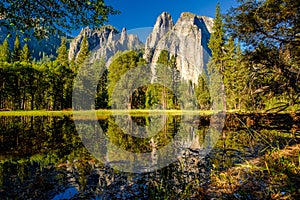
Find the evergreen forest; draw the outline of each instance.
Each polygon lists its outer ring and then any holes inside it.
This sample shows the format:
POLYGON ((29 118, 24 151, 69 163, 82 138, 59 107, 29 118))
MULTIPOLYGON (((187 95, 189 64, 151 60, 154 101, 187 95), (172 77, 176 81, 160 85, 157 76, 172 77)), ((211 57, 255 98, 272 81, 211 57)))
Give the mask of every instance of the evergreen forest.
MULTIPOLYGON (((250 4, 243 0, 238 7, 230 9, 226 14, 220 14, 220 5, 217 6, 213 29, 208 46, 211 50, 211 57, 207 68, 207 72, 200 75, 196 84, 189 80, 184 80, 186 85, 190 90, 181 92, 189 92, 196 96, 196 102, 190 102, 196 105, 202 110, 210 109, 214 90, 209 91, 208 84, 215 85, 214 81, 221 79, 224 84, 221 88, 226 95, 222 101, 228 110, 247 110, 251 111, 268 110, 299 110, 300 96, 299 90, 300 84, 299 78, 300 48, 299 5, 298 1, 272 1, 262 2, 258 1, 250 4)), ((57 57, 47 57, 37 60, 33 59, 32 54, 33 50, 28 48, 27 40, 22 47, 18 34, 14 39, 14 44, 11 48, 6 38, 0 46, 0 110, 63 110, 72 108, 72 92, 74 80, 78 71, 90 54, 88 41, 85 36, 82 42, 78 56, 73 60, 68 60, 67 38, 62 37, 60 46, 57 50, 57 57)), ((148 64, 140 51, 119 52, 111 64, 100 77, 95 98, 95 109, 109 109, 112 103, 111 95, 114 87, 119 78, 129 70, 140 65, 148 64)), ((152 84, 138 88, 133 94, 128 109, 148 109, 160 104, 163 109, 180 109, 180 102, 170 88, 156 84, 152 84)), ((165 70, 171 70, 174 75, 172 80, 174 88, 180 80, 176 58, 166 50, 162 50, 158 59, 157 71, 164 75, 165 70)))

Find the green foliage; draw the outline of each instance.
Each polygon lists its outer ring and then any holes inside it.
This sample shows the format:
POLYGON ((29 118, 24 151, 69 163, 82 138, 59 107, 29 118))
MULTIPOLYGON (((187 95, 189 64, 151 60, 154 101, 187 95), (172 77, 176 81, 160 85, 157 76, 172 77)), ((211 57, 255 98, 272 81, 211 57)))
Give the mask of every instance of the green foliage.
POLYGON ((235 42, 233 37, 226 38, 219 6, 218 3, 216 11, 216 16, 212 34, 209 42, 209 46, 212 52, 212 56, 208 64, 209 80, 209 89, 211 93, 211 97, 217 102, 214 102, 227 109, 246 109, 250 105, 248 105, 250 97, 249 86, 250 76, 250 72, 249 68, 244 61, 240 43, 240 41, 236 47, 235 42), (225 95, 221 98, 220 94, 225 95), (226 93, 226 99, 224 98, 226 93))
POLYGON ((21 54, 21 59, 19 60, 26 62, 30 62, 31 58, 30 51, 28 47, 28 44, 25 44, 23 47, 21 54))
MULTIPOLYGON (((124 74, 130 70, 138 66, 140 66, 146 64, 146 61, 140 57, 136 51, 126 51, 119 56, 114 58, 108 69, 109 69, 108 78, 108 89, 109 105, 111 105, 114 103, 112 97, 113 92, 117 83, 124 74)), ((119 84, 122 84, 122 86, 126 87, 126 85, 130 85, 132 80, 126 80, 126 82, 119 84)), ((129 110, 132 106, 133 101, 131 100, 127 101, 128 99, 125 101, 129 102, 128 106, 129 110)), ((137 92, 140 94, 134 94, 137 95, 142 95, 141 93, 143 89, 141 87, 137 92)))
POLYGON ((146 108, 150 108, 152 107, 156 108, 160 103, 163 109, 174 109, 178 108, 179 104, 178 100, 174 92, 178 92, 176 93, 179 94, 178 89, 178 84, 180 80, 180 76, 176 66, 176 60, 175 56, 171 56, 167 50, 162 50, 158 58, 156 68, 156 80, 153 82, 156 84, 151 84, 148 88, 146 92, 146 108), (166 84, 170 82, 172 84, 166 84), (161 84, 157 84, 157 82, 161 84))
POLYGON ((44 38, 44 37, 54 33, 68 31, 69 33, 74 30, 87 26, 93 27, 97 27, 107 21, 109 15, 114 15, 120 13, 112 8, 112 7, 105 4, 104 0, 86 0, 78 1, 54 0, 56 1, 48 0, 39 1, 31 0, 17 2, 13 0, 3 0, 0 4, 0 27, 4 26, 11 31, 20 31, 20 33, 25 33, 29 34, 32 29, 36 38, 44 38))
POLYGON ((56 60, 59 64, 63 66, 67 66, 69 64, 68 61, 68 52, 66 44, 66 39, 64 36, 61 41, 61 45, 60 46, 57 50, 57 55, 58 53, 56 60))
POLYGON ((89 54, 89 46, 88 41, 86 36, 86 34, 83 38, 81 43, 79 52, 76 58, 76 64, 79 65, 83 63, 85 61, 89 54))
MULTIPOLYGON (((220 4, 218 3, 216 8, 216 12, 213 26, 211 35, 208 46, 211 50, 212 54, 212 58, 211 59, 215 64, 216 66, 213 68, 217 68, 216 70, 222 71, 221 61, 222 61, 223 50, 223 46, 225 42, 224 33, 223 23, 222 18, 220 11, 220 4)), ((213 73, 213 69, 209 69, 209 73, 213 73)))
POLYGON ((198 81, 197 85, 194 86, 195 90, 195 94, 197 98, 198 103, 200 107, 200 109, 207 110, 209 110, 211 102, 211 99, 208 86, 208 78, 205 72, 204 72, 198 77, 198 81))
POLYGON ((226 101, 228 109, 246 109, 249 97, 248 91, 248 87, 250 76, 249 70, 245 65, 242 60, 242 54, 239 42, 237 48, 232 37, 229 37, 228 41, 224 47, 226 52, 224 55, 224 64, 225 68, 224 73, 224 81, 226 93, 226 101))
POLYGON ((21 47, 19 39, 19 38, 18 34, 15 39, 14 46, 13 50, 12 59, 13 62, 20 61, 21 55, 21 47))
POLYGON ((257 47, 260 42, 264 42, 264 44, 273 46, 290 44, 295 47, 300 45, 299 27, 300 21, 299 15, 300 3, 294 0, 280 0, 282 1, 270 0, 255 1, 247 0, 239 0, 239 6, 231 9, 227 15, 226 26, 227 24, 228 29, 233 36, 239 38, 250 46, 257 47))
POLYGON ((169 52, 166 50, 162 50, 160 53, 159 57, 158 58, 157 63, 164 65, 168 65, 169 63, 169 52))
POLYGON ((15 110, 32 110, 36 109, 59 110, 71 107, 71 100, 74 72, 67 66, 62 65, 57 61, 54 62, 50 60, 43 63, 37 63, 31 62, 29 49, 26 43, 21 51, 19 51, 19 42, 17 37, 16 39, 14 52, 21 52, 20 57, 16 56, 18 53, 13 54, 19 59, 11 63, 3 62, 0 67, 0 109, 15 110))
POLYGON ((299 14, 300 5, 298 1, 282 0, 283 1, 268 0, 260 1, 240 0, 239 4, 236 8, 232 8, 227 15, 227 30, 232 35, 239 38, 243 42, 246 53, 244 57, 244 62, 251 74, 250 85, 252 96, 252 107, 259 109, 264 109, 269 98, 278 99, 286 98, 283 102, 290 102, 287 107, 295 105, 299 102, 300 80, 298 76, 299 74, 300 55, 299 14))
POLYGON ((225 40, 224 35, 224 31, 222 18, 220 12, 220 5, 218 2, 216 9, 216 14, 212 31, 211 37, 209 41, 208 46, 211 50, 212 54, 212 56, 207 66, 208 67, 209 83, 209 89, 211 93, 211 97, 214 102, 212 102, 215 107, 216 108, 220 109, 225 108, 226 111, 226 102, 225 95, 221 94, 225 94, 224 77, 224 72, 225 68, 224 57, 225 52, 224 49, 225 40))
POLYGON ((132 102, 131 109, 145 109, 146 105, 146 95, 147 87, 145 86, 143 86, 138 88, 133 92, 132 97, 132 102))
POLYGON ((101 77, 100 78, 99 82, 97 86, 96 100, 95 104, 95 108, 98 109, 104 109, 108 108, 108 93, 107 89, 108 85, 108 71, 109 70, 105 69, 101 77))
POLYGON ((3 43, 0 47, 0 62, 9 62, 10 60, 10 50, 9 46, 8 39, 5 39, 3 43))
POLYGON ((97 98, 97 85, 99 84, 99 79, 101 79, 102 78, 98 76, 103 72, 105 68, 105 64, 104 60, 98 60, 93 63, 85 62, 80 66, 80 71, 76 72, 77 73, 81 73, 76 78, 76 84, 75 82, 73 89, 74 91, 73 95, 73 99, 76 101, 73 101, 73 107, 77 109, 82 109, 86 110, 95 109, 95 108, 97 101, 95 102, 95 98, 97 98))
MULTIPOLYGON (((203 73, 198 79, 198 83, 194 84, 190 81, 180 83, 181 79, 175 56, 171 56, 168 51, 164 50, 159 55, 152 85, 138 87, 125 102, 130 102, 127 108, 134 109, 154 108, 177 109, 181 106, 193 108, 197 103, 192 100, 185 105, 180 105, 181 99, 177 99, 176 95, 179 94, 183 97, 190 95, 195 91, 198 103, 202 109, 207 109, 216 104, 216 108, 241 109, 245 110, 254 109, 262 110, 276 108, 276 110, 287 109, 294 110, 300 107, 300 80, 299 75, 300 67, 299 22, 298 14, 299 2, 286 0, 280 1, 270 0, 258 1, 240 0, 238 8, 233 8, 227 16, 226 23, 223 22, 219 3, 216 8, 216 15, 210 40, 208 45, 211 50, 212 56, 207 66, 208 74, 203 73), (241 42, 235 44, 239 37, 241 42), (226 100, 221 94, 226 94, 226 100), (226 35, 227 31, 232 35, 226 35), (226 32, 223 27, 227 27, 226 32)), ((44 55, 42 60, 37 63, 31 60, 31 55, 36 53, 25 44, 22 51, 19 36, 15 37, 13 52, 10 52, 7 38, 0 47, 0 109, 26 110, 33 109, 40 109, 57 110, 71 107, 73 80, 79 67, 88 64, 84 62, 89 55, 89 45, 86 35, 82 39, 79 52, 76 59, 68 62, 67 38, 61 38, 61 44, 57 51, 57 57, 44 55)), ((107 108, 113 103, 111 98, 113 90, 116 84, 126 72, 140 65, 146 64, 139 53, 132 51, 116 53, 108 72, 106 70, 97 85, 95 108, 107 108)), ((99 80, 98 74, 91 75, 91 70, 100 66, 102 70, 102 66, 93 65, 91 69, 84 71, 84 82, 89 83, 99 80)), ((121 84, 125 87, 135 84, 134 80, 125 80, 121 84)), ((0 15, 3 11, 4 3, 0 4, 0 15)), ((6 1, 9 8, 11 1, 6 1)), ((88 93, 96 92, 86 89, 88 93)), ((77 85, 84 90, 83 85, 77 85)), ((68 3, 61 2, 63 6, 68 3)), ((125 94, 123 90, 119 94, 125 94)), ((85 0, 82 4, 89 2, 85 0)))

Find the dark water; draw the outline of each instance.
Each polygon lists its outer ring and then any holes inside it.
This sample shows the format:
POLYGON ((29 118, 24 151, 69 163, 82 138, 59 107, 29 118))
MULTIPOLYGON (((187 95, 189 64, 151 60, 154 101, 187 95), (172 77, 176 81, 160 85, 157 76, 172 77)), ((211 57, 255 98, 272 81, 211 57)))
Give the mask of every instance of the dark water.
MULTIPOLYGON (((117 118, 109 117, 98 120, 106 137, 116 146, 129 152, 140 153, 149 153, 150 157, 149 166, 154 166, 163 159, 167 157, 173 158, 177 156, 167 152, 158 154, 159 150, 171 142, 181 130, 185 130, 185 135, 178 140, 184 144, 176 161, 166 166, 144 173, 138 173, 126 172, 114 167, 116 162, 126 162, 126 158, 116 151, 110 151, 106 143, 99 142, 99 148, 106 152, 105 161, 99 159, 85 147, 73 121, 70 117, 0 117, 0 199, 151 199, 203 199, 203 189, 209 188, 211 170, 216 168, 221 171, 261 155, 271 145, 283 146, 290 142, 298 142, 290 139, 299 135, 299 116, 283 115, 248 116, 244 115, 232 115, 226 117, 225 125, 216 143, 209 152, 202 149, 208 131, 211 127, 211 119, 207 117, 200 117, 187 121, 182 116, 168 116, 164 118, 155 119, 155 117, 132 117, 131 121, 123 120, 125 129, 129 127, 133 131, 138 131, 131 127, 133 122, 141 127, 148 127, 147 130, 152 129, 154 134, 147 138, 140 138, 124 133, 120 127, 120 121, 116 123, 117 118), (156 123, 160 121, 165 122, 156 126, 148 126, 152 122, 156 123), (188 125, 182 127, 183 122, 188 125)), ((89 124, 89 120, 83 120, 85 126, 89 124)), ((92 125, 83 128, 93 130, 92 125)))

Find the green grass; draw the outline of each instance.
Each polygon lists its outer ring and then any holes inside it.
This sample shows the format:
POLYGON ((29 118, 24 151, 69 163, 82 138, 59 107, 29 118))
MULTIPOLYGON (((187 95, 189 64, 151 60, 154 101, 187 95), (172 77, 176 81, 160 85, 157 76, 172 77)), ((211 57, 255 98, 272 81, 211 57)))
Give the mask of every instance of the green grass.
MULTIPOLYGON (((114 110, 100 109, 95 111, 97 116, 123 115, 127 115, 129 112, 129 114, 134 116, 149 115, 200 115, 205 116, 215 114, 221 111, 203 110, 145 110, 141 109, 123 110, 114 110)), ((95 112, 94 110, 73 111, 71 110, 54 111, 38 110, 34 110, 32 111, 0 111, 0 116, 73 116, 73 113, 74 114, 82 116, 89 116, 94 114, 95 112)), ((262 113, 269 113, 271 112, 259 111, 255 111, 235 110, 227 110, 226 113, 229 114, 237 113, 241 114, 262 113)))
POLYGON ((216 169, 212 169, 211 174, 211 183, 209 191, 211 193, 226 195, 228 200, 235 195, 246 198, 248 194, 251 194, 253 199, 299 199, 300 191, 298 186, 300 182, 300 144, 291 146, 287 146, 282 150, 274 148, 262 156, 246 161, 245 163, 239 164, 223 171, 219 171, 216 169), (252 188, 257 188, 254 192, 252 188))
MULTIPOLYGON (((96 110, 96 115, 127 115, 128 113, 131 115, 165 115, 163 114, 170 115, 210 115, 217 112, 210 111, 194 110, 144 110, 135 109, 131 110, 96 110)), ((0 116, 70 116, 74 114, 83 116, 86 115, 90 115, 95 113, 95 111, 93 110, 73 111, 69 110, 65 111, 64 110, 60 111, 54 111, 38 110, 34 110, 32 111, 2 111, 0 112, 0 116)))
POLYGON ((35 110, 31 111, 2 111, 0 112, 0 116, 69 116, 73 114, 73 112, 71 111, 54 111, 38 110, 35 110))

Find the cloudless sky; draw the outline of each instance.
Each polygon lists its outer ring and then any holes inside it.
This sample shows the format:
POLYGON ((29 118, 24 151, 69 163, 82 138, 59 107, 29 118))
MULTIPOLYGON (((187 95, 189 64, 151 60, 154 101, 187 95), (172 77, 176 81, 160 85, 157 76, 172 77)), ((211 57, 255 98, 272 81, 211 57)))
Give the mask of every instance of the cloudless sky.
POLYGON ((110 16, 107 24, 111 24, 119 30, 122 30, 123 26, 127 28, 127 30, 145 27, 153 27, 157 18, 161 13, 165 11, 170 13, 173 19, 174 23, 176 22, 182 12, 191 12, 198 15, 203 16, 214 17, 216 5, 218 1, 220 2, 221 10, 222 13, 226 13, 229 8, 237 5, 236 0, 109 0, 105 0, 106 3, 116 9, 121 11, 121 14, 114 16, 110 16))

